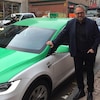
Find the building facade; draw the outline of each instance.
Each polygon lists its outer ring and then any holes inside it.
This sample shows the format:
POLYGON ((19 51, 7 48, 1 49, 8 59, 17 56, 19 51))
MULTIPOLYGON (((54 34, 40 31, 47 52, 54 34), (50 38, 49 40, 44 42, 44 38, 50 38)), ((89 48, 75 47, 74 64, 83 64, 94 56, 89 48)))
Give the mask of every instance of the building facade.
POLYGON ((0 19, 2 19, 6 17, 8 15, 12 13, 27 12, 33 12, 35 13, 37 17, 42 17, 40 16, 46 15, 51 12, 55 12, 59 13, 59 16, 62 17, 69 17, 69 14, 73 13, 74 6, 78 4, 82 4, 86 6, 87 7, 100 7, 100 0, 2 0, 2 1, 0 0, 0 19))
POLYGON ((61 17, 68 17, 70 12, 74 12, 73 11, 74 6, 78 4, 82 4, 86 6, 87 8, 89 5, 89 0, 80 0, 82 1, 78 0, 29 0, 29 10, 30 12, 34 12, 36 15, 40 17, 41 16, 45 15, 50 12, 58 12, 59 13, 61 17))
POLYGON ((97 7, 99 7, 100 9, 100 0, 97 0, 97 7))
POLYGON ((0 1, 0 19, 2 19, 6 17, 8 15, 12 13, 26 12, 28 12, 28 0, 4 0, 0 1))

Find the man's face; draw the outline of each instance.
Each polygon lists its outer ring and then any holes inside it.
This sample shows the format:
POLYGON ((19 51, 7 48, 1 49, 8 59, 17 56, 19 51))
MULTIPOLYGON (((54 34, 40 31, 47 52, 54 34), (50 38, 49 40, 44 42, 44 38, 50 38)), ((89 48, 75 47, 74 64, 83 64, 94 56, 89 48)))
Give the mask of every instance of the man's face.
POLYGON ((84 9, 83 9, 79 7, 75 9, 75 13, 76 17, 79 21, 82 21, 83 20, 85 16, 85 12, 84 9))

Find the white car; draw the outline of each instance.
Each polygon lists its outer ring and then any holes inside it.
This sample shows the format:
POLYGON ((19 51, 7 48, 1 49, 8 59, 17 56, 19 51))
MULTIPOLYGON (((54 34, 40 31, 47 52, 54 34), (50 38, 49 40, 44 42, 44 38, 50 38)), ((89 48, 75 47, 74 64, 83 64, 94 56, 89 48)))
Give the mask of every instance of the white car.
POLYGON ((0 21, 0 25, 2 26, 8 23, 10 23, 10 22, 13 16, 14 18, 16 15, 16 17, 18 21, 28 18, 35 18, 36 17, 34 13, 14 13, 10 15, 8 15, 8 16, 4 18, 5 19, 0 21))
POLYGON ((100 18, 96 18, 95 20, 98 26, 98 27, 100 31, 100 18))
POLYGON ((55 52, 51 50, 49 46, 45 45, 48 40, 54 40, 59 34, 66 24, 69 19, 65 18, 57 19, 59 18, 30 18, 28 19, 22 20, 15 23, 4 28, 5 29, 0 31, 0 100, 48 100, 49 97, 53 90, 71 75, 74 73, 74 66, 73 59, 70 55, 69 50, 69 46, 64 44, 59 46, 55 52))
POLYGON ((89 18, 95 21, 96 21, 97 24, 100 31, 100 18, 98 17, 87 17, 89 18))

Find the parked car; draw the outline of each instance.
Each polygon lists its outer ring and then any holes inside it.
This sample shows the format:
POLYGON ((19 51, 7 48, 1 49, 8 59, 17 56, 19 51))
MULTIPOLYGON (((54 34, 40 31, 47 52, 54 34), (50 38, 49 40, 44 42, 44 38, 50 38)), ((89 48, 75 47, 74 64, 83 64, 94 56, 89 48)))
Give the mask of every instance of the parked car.
POLYGON ((100 31, 100 18, 97 18, 95 19, 99 29, 100 31))
POLYGON ((18 21, 28 18, 32 18, 36 17, 34 13, 14 13, 10 15, 8 15, 8 16, 4 18, 5 19, 0 21, 1 26, 5 25, 11 22, 12 18, 15 17, 16 17, 17 21, 18 21))
POLYGON ((87 17, 89 18, 95 21, 96 21, 97 24, 100 31, 100 18, 98 17, 87 17))
POLYGON ((20 21, 19 21, 3 29, 0 33, 0 100, 48 100, 48 99, 55 88, 57 87, 65 80, 71 75, 74 73, 74 65, 72 57, 70 57, 69 48, 69 46, 63 44, 58 47, 55 52, 52 52, 52 54, 49 53, 51 49, 50 50, 50 46, 47 46, 46 43, 49 40, 54 40, 65 26, 68 20, 71 20, 68 18, 63 19, 55 18, 29 18, 31 19, 27 19, 20 21))

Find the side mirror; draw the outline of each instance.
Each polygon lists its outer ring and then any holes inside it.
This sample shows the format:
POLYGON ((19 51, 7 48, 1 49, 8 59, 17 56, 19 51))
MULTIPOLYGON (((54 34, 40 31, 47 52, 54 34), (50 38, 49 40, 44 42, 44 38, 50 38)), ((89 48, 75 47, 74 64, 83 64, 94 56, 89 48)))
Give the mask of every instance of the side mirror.
POLYGON ((65 53, 69 52, 69 46, 67 45, 60 45, 55 52, 56 53, 65 53))

